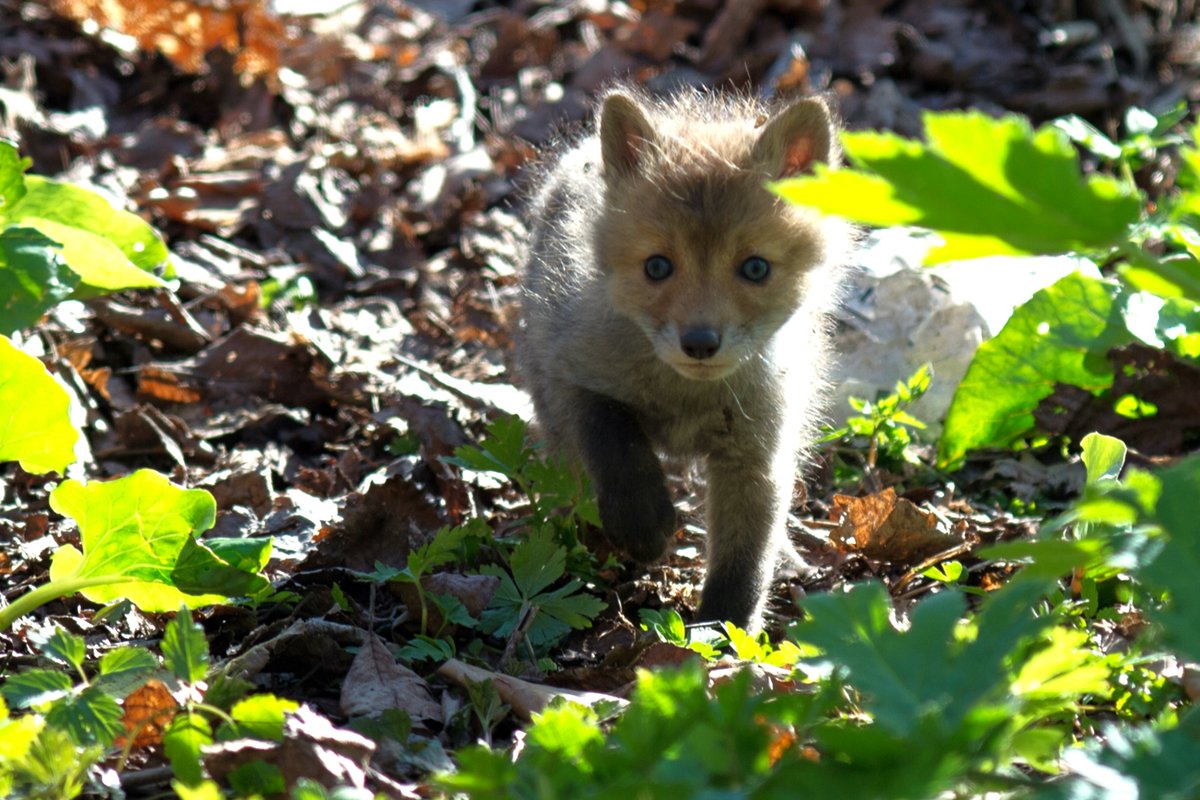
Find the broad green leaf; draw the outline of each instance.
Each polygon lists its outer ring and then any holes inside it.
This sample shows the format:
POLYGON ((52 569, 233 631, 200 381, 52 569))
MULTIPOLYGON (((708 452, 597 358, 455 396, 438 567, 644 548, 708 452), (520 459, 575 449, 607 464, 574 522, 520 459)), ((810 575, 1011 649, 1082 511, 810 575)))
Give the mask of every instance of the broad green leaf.
POLYGON ((208 722, 200 714, 185 712, 177 715, 169 724, 163 734, 163 749, 177 779, 184 784, 197 787, 203 780, 202 757, 201 748, 213 743, 212 729, 208 722))
POLYGON ((1042 400, 1052 394, 1057 384, 1070 384, 1096 393, 1112 385, 1112 367, 1105 357, 1112 347, 1128 343, 1134 338, 1123 321, 1117 301, 1119 289, 1110 283, 1075 273, 1036 293, 1028 302, 1018 308, 997 336, 981 344, 957 390, 947 414, 939 449, 939 465, 954 465, 970 450, 982 447, 1010 447, 1034 428, 1033 412, 1042 400))
POLYGON ((1193 456, 1159 473, 1162 490, 1154 513, 1167 535, 1167 541, 1158 557, 1141 570, 1140 577, 1150 585, 1167 590, 1170 595, 1167 605, 1154 611, 1152 615, 1161 625, 1163 642, 1191 660, 1200 662, 1200 582, 1195 579, 1200 573, 1200 537, 1197 522, 1197 499, 1200 495, 1200 456, 1193 456))
POLYGON ((181 780, 171 782, 172 788, 181 800, 223 800, 226 796, 217 783, 210 780, 204 780, 194 785, 189 785, 181 780))
POLYGON ((4 789, 3 782, 3 766, 5 762, 14 763, 23 761, 44 724, 44 720, 40 716, 29 714, 15 718, 10 718, 7 705, 2 695, 0 695, 0 789, 4 789))
POLYGON ((68 268, 60 254, 57 242, 31 227, 11 227, 0 231, 0 334, 9 334, 35 324, 49 308, 70 296, 80 281, 78 274, 68 268))
POLYGON ((1090 433, 1081 440, 1082 458, 1087 470, 1087 483, 1091 484, 1106 480, 1117 480, 1124 465, 1127 449, 1123 441, 1117 438, 1098 433, 1090 433))
POLYGON ((24 173, 32 163, 29 158, 21 158, 16 145, 7 140, 0 139, 0 214, 20 200, 25 195, 24 173))
POLYGON ((1033 132, 1025 119, 1013 115, 995 120, 979 112, 925 113, 927 145, 888 133, 866 132, 844 133, 843 144, 848 159, 856 169, 832 170, 819 164, 815 176, 790 179, 773 184, 772 189, 791 202, 872 225, 910 225, 934 230, 945 242, 928 255, 931 263, 990 255, 1103 251, 1123 240, 1127 227, 1138 219, 1140 200, 1117 180, 1098 175, 1081 177, 1075 152, 1063 132, 1049 125, 1033 132))
POLYGON ((175 566, 171 572, 171 581, 179 591, 200 597, 216 595, 225 596, 254 596, 270 588, 270 582, 256 571, 263 569, 269 557, 273 541, 270 537, 249 537, 242 539, 209 538, 201 543, 193 538, 185 541, 175 566))
POLYGON ((182 607, 178 614, 167 626, 161 646, 165 665, 176 677, 187 683, 195 683, 206 678, 209 664, 209 649, 202 627, 193 621, 187 609, 182 607))
POLYGON ((85 297, 100 293, 132 288, 155 288, 167 285, 154 274, 141 269, 112 241, 104 235, 48 219, 26 216, 21 219, 21 226, 32 228, 57 242, 62 260, 78 275, 79 289, 75 295, 85 297))
POLYGON ((54 661, 72 668, 77 672, 81 670, 86 654, 86 645, 84 639, 59 627, 55 627, 49 636, 38 647, 40 653, 54 661))
POLYGON ((16 460, 29 473, 61 472, 75 460, 74 447, 79 435, 70 421, 68 412, 70 401, 68 394, 48 373, 39 360, 20 351, 5 336, 0 336, 0 462, 16 460))
POLYGON ((13 707, 20 708, 36 707, 63 698, 71 691, 72 683, 71 677, 61 671, 45 669, 29 669, 6 677, 4 684, 0 686, 0 693, 13 707))
MULTIPOLYGON (((82 484, 73 480, 64 481, 51 494, 51 508, 77 520, 83 552, 66 545, 54 553, 50 571, 52 582, 91 582, 95 584, 78 589, 92 602, 105 603, 125 598, 147 611, 159 612, 177 609, 181 603, 191 608, 223 601, 224 594, 197 594, 208 588, 189 580, 185 586, 191 595, 177 587, 175 571, 182 556, 191 549, 205 547, 193 538, 212 525, 215 518, 215 502, 207 490, 186 490, 172 484, 165 476, 150 470, 141 470, 113 481, 82 484)), ((199 560, 190 555, 187 564, 199 560)))
POLYGON ((159 667, 157 659, 147 650, 135 647, 122 647, 107 652, 100 658, 99 673, 93 684, 115 698, 123 699, 145 683, 159 667))
POLYGON ((267 740, 281 741, 283 737, 284 715, 295 711, 300 707, 297 702, 277 697, 270 694, 255 694, 237 702, 229 712, 235 723, 232 727, 227 723, 221 726, 217 734, 218 740, 224 741, 236 738, 249 737, 267 740))
POLYGON ((47 179, 41 176, 27 175, 25 179, 26 194, 14 204, 0 209, 0 223, 21 223, 25 220, 42 220, 94 234, 112 243, 123 253, 126 259, 142 271, 147 273, 166 264, 169 259, 169 252, 164 242, 151 226, 134 214, 114 208, 102 195, 88 189, 47 179))
POLYGON ((47 725, 65 730, 76 743, 82 745, 97 744, 108 746, 125 730, 121 724, 122 710, 114 699, 95 687, 87 687, 77 694, 71 694, 54 703, 46 714, 47 725))
POLYGON ((286 783, 279 767, 261 760, 253 760, 242 764, 229 772, 227 778, 230 786, 238 797, 283 797, 286 792, 286 783))

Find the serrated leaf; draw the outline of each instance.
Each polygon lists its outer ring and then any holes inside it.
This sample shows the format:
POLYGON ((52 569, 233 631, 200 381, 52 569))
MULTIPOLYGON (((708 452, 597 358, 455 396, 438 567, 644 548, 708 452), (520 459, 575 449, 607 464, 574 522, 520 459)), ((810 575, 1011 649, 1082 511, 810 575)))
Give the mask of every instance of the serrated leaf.
MULTIPOLYGON (((223 601, 224 594, 190 594, 177 587, 175 571, 186 554, 185 567, 201 562, 190 550, 205 547, 193 539, 212 525, 215 518, 215 502, 211 494, 201 489, 184 489, 171 483, 165 476, 150 470, 139 470, 131 475, 112 481, 83 484, 73 480, 64 481, 51 494, 51 508, 76 520, 79 525, 83 552, 66 545, 54 553, 50 573, 53 581, 104 581, 80 590, 92 602, 105 603, 127 598, 144 610, 159 612, 177 609, 181 603, 193 608, 223 601)), ((189 593, 222 588, 201 585, 202 569, 180 577, 189 593)), ((228 578, 224 563, 215 556, 201 560, 217 577, 228 578)))
POLYGON ((164 664, 177 678, 188 683, 195 683, 205 678, 209 664, 209 650, 202 626, 193 622, 186 608, 183 608, 167 626, 164 635, 161 646, 164 664))
POLYGON ((159 667, 158 659, 147 650, 135 647, 122 647, 107 652, 100 658, 99 674, 92 684, 116 698, 123 698, 144 684, 159 667))
POLYGON ((54 703, 46 714, 47 724, 66 731, 78 745, 98 744, 108 746, 124 731, 121 721, 122 713, 120 707, 114 699, 95 687, 87 687, 77 694, 71 694, 54 703))
POLYGON ((200 784, 204 779, 202 753, 202 748, 213 743, 212 729, 207 720, 198 713, 184 712, 175 716, 164 730, 163 737, 163 750, 177 779, 183 783, 192 786, 200 784))
POLYGON ((831 170, 819 164, 815 175, 773 183, 772 189, 789 201, 871 225, 910 225, 934 230, 945 242, 928 255, 929 263, 991 255, 1044 254, 1105 250, 1123 239, 1128 226, 1137 220, 1141 205, 1138 197, 1117 180, 1097 175, 1082 178, 1074 151, 1061 131, 1049 126, 1033 132, 1025 119, 1010 115, 996 121, 979 112, 927 113, 923 116, 928 144, 907 140, 890 133, 860 132, 842 134, 845 153, 856 169, 831 170))
POLYGON ((70 693, 73 684, 70 676, 60 671, 45 669, 30 669, 7 676, 4 684, 0 686, 0 692, 10 705, 16 708, 32 708, 61 699, 70 693))
POLYGON ((83 638, 67 631, 60 627, 55 627, 45 639, 38 643, 38 649, 41 654, 56 662, 72 668, 77 672, 81 670, 86 654, 86 644, 83 638))
POLYGON ((0 231, 0 334, 9 334, 32 325, 38 321, 46 311, 72 294, 79 282, 79 275, 69 268, 60 254, 57 242, 31 227, 11 227, 0 231))
POLYGON ((69 395, 47 372, 39 360, 20 351, 5 336, 0 336, 0 462, 16 460, 26 472, 41 474, 54 471, 61 472, 75 460, 74 447, 79 435, 70 421, 68 410, 70 403, 69 395))
POLYGON ((583 584, 577 580, 573 580, 558 589, 537 595, 533 600, 541 609, 541 614, 561 622, 575 629, 587 628, 593 619, 605 608, 605 603, 599 598, 589 594, 580 592, 583 584))
POLYGON ((939 465, 955 465, 968 451, 982 447, 1009 447, 1034 428, 1033 412, 1042 400, 1052 394, 1057 383, 1070 384, 1096 393, 1112 385, 1112 368, 1105 356, 1112 347, 1130 342, 1133 337, 1120 316, 1117 300, 1119 290, 1115 285, 1079 274, 1071 274, 1039 292, 1016 310, 998 335, 980 345, 950 405, 939 445, 939 465))
POLYGON ((534 531, 514 549, 510 562, 513 578, 523 597, 529 599, 560 578, 565 573, 566 555, 565 548, 555 542, 550 528, 542 528, 534 531))
POLYGON ((488 426, 486 438, 477 446, 462 446, 456 449, 453 458, 444 458, 446 462, 478 471, 495 472, 509 478, 519 475, 521 470, 532 456, 532 452, 525 444, 525 425, 518 417, 508 416, 497 419, 488 426))

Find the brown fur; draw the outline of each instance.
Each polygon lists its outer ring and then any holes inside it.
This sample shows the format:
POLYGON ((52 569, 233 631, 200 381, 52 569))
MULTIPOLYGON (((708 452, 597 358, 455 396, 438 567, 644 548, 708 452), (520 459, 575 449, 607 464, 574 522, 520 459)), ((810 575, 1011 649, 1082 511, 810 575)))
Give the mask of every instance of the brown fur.
POLYGON ((784 203, 766 190, 765 182, 838 160, 830 114, 821 100, 803 100, 772 115, 756 101, 719 94, 691 94, 669 101, 655 101, 620 87, 604 97, 598 131, 565 150, 549 168, 530 211, 533 233, 524 282, 524 325, 517 354, 545 436, 555 447, 579 455, 596 485, 605 531, 618 546, 647 562, 661 555, 675 522, 656 451, 708 460, 708 572, 699 617, 755 626, 782 548, 798 456, 810 443, 824 383, 827 343, 825 315, 834 300, 852 231, 841 223, 784 203), (711 357, 691 357, 680 344, 683 332, 701 328, 719 333, 720 346, 711 357), (767 259, 772 270, 759 284, 740 276, 739 266, 752 255, 767 259), (669 257, 674 270, 665 280, 649 280, 644 266, 651 255, 669 257))

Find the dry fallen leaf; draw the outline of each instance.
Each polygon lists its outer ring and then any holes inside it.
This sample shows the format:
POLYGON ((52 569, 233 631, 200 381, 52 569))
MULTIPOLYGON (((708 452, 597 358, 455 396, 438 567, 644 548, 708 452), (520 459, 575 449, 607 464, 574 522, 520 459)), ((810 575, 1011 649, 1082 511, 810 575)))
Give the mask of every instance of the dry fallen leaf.
MULTIPOLYGON (((134 737, 130 748, 134 750, 161 744, 164 727, 173 717, 178 707, 177 703, 163 683, 152 679, 129 695, 124 701, 122 722, 127 734, 134 737)), ((117 746, 124 746, 126 739, 123 735, 116 740, 117 746)))
POLYGON ((893 488, 889 488, 879 493, 860 498, 838 495, 834 496, 831 517, 841 525, 831 533, 831 540, 842 552, 859 552, 870 558, 895 564, 909 564, 959 544, 960 540, 943 529, 937 516, 921 509, 905 498, 898 498, 893 488))
POLYGON ((401 709, 414 721, 441 719, 441 707, 434 699, 427 683, 413 671, 398 663, 381 639, 373 634, 368 637, 356 657, 343 683, 340 700, 341 711, 350 717, 375 716, 389 709, 401 709))
POLYGON ((554 698, 561 697, 573 702, 589 705, 602 701, 614 702, 621 706, 627 705, 628 701, 607 694, 556 688, 530 682, 470 665, 452 658, 439 667, 438 674, 465 686, 469 682, 475 683, 487 681, 493 685, 501 699, 511 707, 514 713, 528 721, 534 713, 541 712, 554 698))

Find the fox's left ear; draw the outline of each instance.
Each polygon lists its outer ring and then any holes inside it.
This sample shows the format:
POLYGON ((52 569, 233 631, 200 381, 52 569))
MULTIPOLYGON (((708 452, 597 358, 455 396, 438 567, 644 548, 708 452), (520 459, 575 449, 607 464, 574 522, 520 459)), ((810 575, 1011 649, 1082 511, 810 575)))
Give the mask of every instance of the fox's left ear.
POLYGON ((816 98, 808 98, 793 104, 771 118, 764 127, 754 148, 755 163, 775 179, 790 177, 810 171, 814 162, 836 163, 838 159, 835 137, 835 131, 830 112, 824 101, 816 98))

